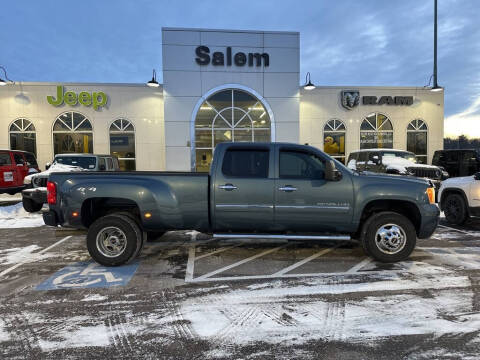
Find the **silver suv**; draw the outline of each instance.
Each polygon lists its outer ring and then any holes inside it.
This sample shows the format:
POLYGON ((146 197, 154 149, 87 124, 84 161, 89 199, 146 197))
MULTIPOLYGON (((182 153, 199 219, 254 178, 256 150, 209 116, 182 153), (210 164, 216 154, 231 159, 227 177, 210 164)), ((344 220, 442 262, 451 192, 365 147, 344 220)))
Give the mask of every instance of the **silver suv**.
POLYGON ((50 173, 56 172, 91 171, 119 171, 119 163, 117 157, 112 155, 90 154, 79 154, 57 154, 51 164, 49 163, 46 164, 46 171, 39 173, 26 176, 24 180, 24 185, 29 188, 22 191, 22 200, 24 209, 28 212, 35 212, 40 210, 47 199, 47 193, 46 189, 47 183, 50 173))

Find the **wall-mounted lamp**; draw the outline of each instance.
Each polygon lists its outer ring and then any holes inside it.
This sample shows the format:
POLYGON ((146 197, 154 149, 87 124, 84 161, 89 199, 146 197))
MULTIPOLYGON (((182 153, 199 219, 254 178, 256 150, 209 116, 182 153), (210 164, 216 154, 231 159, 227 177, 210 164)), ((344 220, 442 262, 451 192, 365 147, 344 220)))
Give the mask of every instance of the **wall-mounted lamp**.
POLYGON ((156 79, 156 73, 155 69, 153 69, 153 73, 152 78, 151 80, 147 82, 147 86, 157 88, 155 87, 159 87, 159 84, 156 79))
POLYGON ((316 88, 314 84, 311 82, 310 78, 310 74, 311 73, 307 72, 306 77, 306 79, 304 87, 305 90, 312 90, 316 88))
POLYGON ((2 66, 0 66, 0 69, 2 69, 4 73, 5 80, 0 77, 0 86, 4 86, 8 84, 13 84, 14 82, 8 78, 6 71, 6 69, 2 66))

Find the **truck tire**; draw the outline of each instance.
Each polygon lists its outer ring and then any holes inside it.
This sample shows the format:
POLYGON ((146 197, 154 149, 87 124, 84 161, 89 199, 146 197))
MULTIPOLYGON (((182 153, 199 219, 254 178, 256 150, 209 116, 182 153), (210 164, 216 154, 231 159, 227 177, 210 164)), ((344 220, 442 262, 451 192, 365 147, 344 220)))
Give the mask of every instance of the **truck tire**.
POLYGON ((409 257, 415 247, 417 238, 415 228, 411 221, 402 215, 394 212, 381 212, 373 215, 368 219, 363 232, 362 245, 365 250, 366 254, 381 262, 390 263, 401 261, 409 257))
POLYGON ((444 212, 446 220, 450 223, 456 225, 460 225, 464 223, 468 218, 468 213, 466 205, 464 200, 462 196, 458 194, 454 193, 448 195, 445 199, 443 207, 444 212))
POLYGON ((41 210, 43 206, 43 203, 38 203, 32 200, 33 199, 23 198, 22 201, 23 207, 25 210, 26 211, 30 213, 35 212, 37 212, 41 210))
POLYGON ((130 262, 137 256, 141 249, 143 244, 143 235, 137 223, 129 217, 121 214, 112 214, 101 217, 94 222, 89 228, 87 236, 87 246, 89 253, 94 260, 104 266, 118 266, 126 264, 130 262))

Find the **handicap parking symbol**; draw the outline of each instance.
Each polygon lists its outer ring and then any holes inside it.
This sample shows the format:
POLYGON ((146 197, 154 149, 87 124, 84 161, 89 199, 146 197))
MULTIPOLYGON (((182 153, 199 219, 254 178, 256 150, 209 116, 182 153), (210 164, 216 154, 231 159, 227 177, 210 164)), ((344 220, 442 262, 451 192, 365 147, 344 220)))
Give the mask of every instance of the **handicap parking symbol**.
POLYGON ((84 288, 99 288, 115 286, 126 286, 135 273, 139 265, 138 261, 130 264, 118 267, 105 267, 92 261, 88 262, 79 262, 65 267, 40 284, 34 289, 39 290, 67 289, 84 288))

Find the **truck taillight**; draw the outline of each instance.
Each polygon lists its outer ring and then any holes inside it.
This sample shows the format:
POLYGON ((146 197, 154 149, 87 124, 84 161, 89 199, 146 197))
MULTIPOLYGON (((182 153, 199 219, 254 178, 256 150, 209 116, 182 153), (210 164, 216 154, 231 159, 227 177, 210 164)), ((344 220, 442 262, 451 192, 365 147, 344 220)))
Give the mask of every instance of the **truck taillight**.
POLYGON ((52 205, 56 204, 56 199, 57 195, 56 188, 56 183, 48 181, 47 184, 47 203, 52 205))

